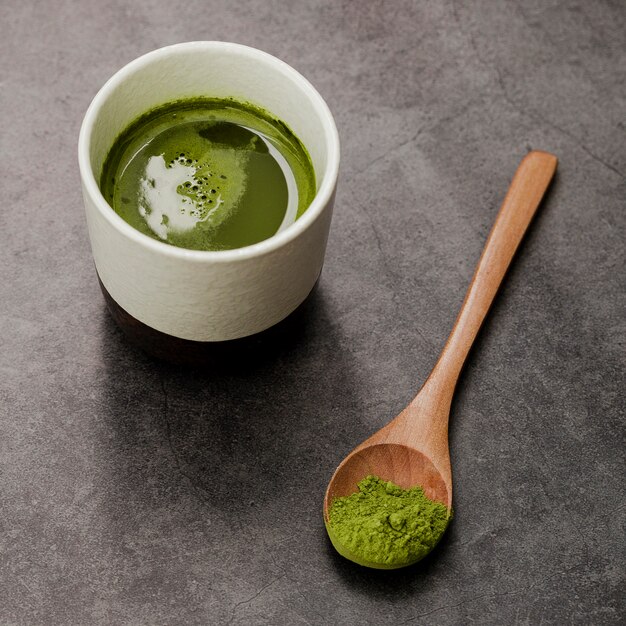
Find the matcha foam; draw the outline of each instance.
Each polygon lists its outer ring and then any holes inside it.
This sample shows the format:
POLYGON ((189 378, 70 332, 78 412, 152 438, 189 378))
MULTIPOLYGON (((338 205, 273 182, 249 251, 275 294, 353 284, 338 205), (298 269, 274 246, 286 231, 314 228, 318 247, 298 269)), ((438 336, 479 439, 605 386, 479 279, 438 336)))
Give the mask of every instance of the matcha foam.
POLYGON ((194 160, 188 165, 183 153, 170 164, 166 163, 163 154, 150 157, 140 182, 138 205, 139 212, 153 232, 161 239, 166 240, 171 233, 181 234, 190 231, 200 222, 208 222, 215 227, 222 223, 236 207, 245 190, 247 179, 245 172, 245 154, 222 150, 219 170, 209 165, 208 158, 201 162, 194 160), (219 191, 210 185, 217 171, 228 171, 229 177, 223 176, 224 182, 229 181, 224 192, 219 191))

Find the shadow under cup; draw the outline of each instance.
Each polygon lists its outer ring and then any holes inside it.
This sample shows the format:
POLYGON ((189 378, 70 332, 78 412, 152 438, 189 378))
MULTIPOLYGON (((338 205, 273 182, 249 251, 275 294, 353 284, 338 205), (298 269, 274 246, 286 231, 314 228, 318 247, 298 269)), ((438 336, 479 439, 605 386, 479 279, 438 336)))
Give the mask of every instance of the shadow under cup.
POLYGON ((321 272, 332 214, 339 162, 339 142, 335 124, 327 105, 310 83, 290 66, 268 54, 246 46, 222 42, 192 42, 163 48, 142 56, 120 70, 100 90, 87 111, 80 131, 78 155, 89 236, 98 277, 112 317, 132 342, 155 356, 179 362, 198 362, 210 357, 214 347, 260 333, 284 320, 302 304, 313 289, 321 272), (140 115, 156 107, 175 100, 199 97, 232 98, 259 106, 287 124, 307 148, 315 170, 318 191, 311 205, 295 223, 276 235, 251 246, 227 251, 201 251, 179 248, 153 239, 134 229, 113 211, 101 194, 98 183, 105 158, 116 137, 140 115))

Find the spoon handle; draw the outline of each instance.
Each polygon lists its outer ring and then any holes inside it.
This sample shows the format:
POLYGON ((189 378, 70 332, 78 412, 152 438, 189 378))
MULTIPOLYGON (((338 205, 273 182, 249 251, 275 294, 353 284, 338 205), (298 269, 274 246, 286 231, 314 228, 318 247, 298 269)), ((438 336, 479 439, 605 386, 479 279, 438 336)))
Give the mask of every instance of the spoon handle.
POLYGON ((488 238, 458 316, 439 359, 424 387, 429 387, 437 396, 451 399, 462 367, 518 247, 554 175, 558 159, 552 154, 541 151, 532 151, 523 158, 515 174, 488 238))

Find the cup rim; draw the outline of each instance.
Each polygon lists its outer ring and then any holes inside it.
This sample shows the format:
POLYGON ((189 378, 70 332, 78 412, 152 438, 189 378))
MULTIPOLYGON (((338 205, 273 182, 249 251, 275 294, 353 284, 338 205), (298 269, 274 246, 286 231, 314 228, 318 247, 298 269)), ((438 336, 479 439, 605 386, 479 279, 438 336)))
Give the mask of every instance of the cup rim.
POLYGON ((336 185, 340 156, 340 146, 338 132, 331 112, 321 95, 305 77, 287 63, 268 53, 246 45, 221 41, 193 41, 174 44, 156 49, 137 58, 122 67, 102 86, 93 99, 87 110, 80 128, 78 144, 78 158, 80 175, 85 189, 100 213, 117 230, 140 245, 162 254, 191 261, 229 262, 257 257, 271 252, 283 246, 299 236, 318 218, 331 198, 336 185), (195 49, 200 50, 213 49, 231 51, 261 60, 273 66, 301 88, 313 103, 320 116, 327 139, 327 165, 315 197, 303 215, 283 231, 255 244, 229 250, 210 251, 186 249, 156 240, 135 229, 116 213, 103 196, 91 166, 90 153, 92 131, 101 106, 121 83, 143 67, 161 58, 195 49))

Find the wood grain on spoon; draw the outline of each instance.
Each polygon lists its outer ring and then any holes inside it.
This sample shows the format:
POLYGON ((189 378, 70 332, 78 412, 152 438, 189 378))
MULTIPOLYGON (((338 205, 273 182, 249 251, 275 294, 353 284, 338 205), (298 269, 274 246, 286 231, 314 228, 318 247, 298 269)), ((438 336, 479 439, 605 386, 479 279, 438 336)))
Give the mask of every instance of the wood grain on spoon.
POLYGON ((519 245, 555 173, 558 159, 552 154, 540 151, 533 151, 524 157, 516 172, 486 243, 453 329, 432 372, 416 397, 395 419, 354 449, 338 467, 329 483, 324 500, 324 517, 328 523, 328 511, 334 498, 348 495, 357 491, 357 483, 371 473, 405 488, 421 485, 430 499, 444 503, 450 509, 452 505, 452 477, 448 438, 449 412, 456 384, 467 356, 519 245))

